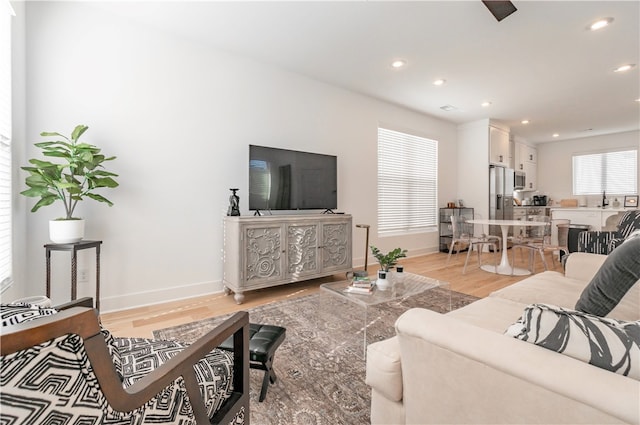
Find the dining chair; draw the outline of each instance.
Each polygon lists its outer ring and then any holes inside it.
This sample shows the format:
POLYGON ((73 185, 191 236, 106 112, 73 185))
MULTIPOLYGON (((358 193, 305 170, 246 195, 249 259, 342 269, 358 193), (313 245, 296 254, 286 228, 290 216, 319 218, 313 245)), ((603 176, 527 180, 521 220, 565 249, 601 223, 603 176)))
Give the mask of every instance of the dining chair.
POLYGON ((533 274, 535 262, 535 253, 539 254, 543 264, 544 270, 548 270, 545 254, 545 250, 552 247, 551 240, 551 219, 547 216, 534 216, 528 221, 544 222, 548 225, 540 226, 526 226, 527 231, 525 235, 518 237, 511 238, 512 246, 512 276, 515 268, 515 253, 517 249, 529 251, 529 269, 533 274))
POLYGON ((492 247, 496 260, 494 264, 497 274, 498 258, 498 252, 500 245, 500 241, 495 239, 494 235, 490 238, 485 233, 478 236, 474 235, 475 228, 473 224, 468 222, 465 217, 451 215, 451 223, 453 236, 447 260, 447 265, 449 264, 454 248, 456 248, 456 257, 459 252, 461 245, 466 246, 468 250, 462 272, 462 274, 465 274, 471 251, 475 248, 477 253, 478 261, 478 267, 482 266, 481 254, 485 245, 492 247))

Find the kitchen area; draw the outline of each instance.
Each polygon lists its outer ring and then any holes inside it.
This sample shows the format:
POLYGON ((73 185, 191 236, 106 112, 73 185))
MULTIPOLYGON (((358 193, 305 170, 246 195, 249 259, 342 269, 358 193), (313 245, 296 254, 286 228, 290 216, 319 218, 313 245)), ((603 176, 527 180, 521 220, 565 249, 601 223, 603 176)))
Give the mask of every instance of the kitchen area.
MULTIPOLYGON (((531 221, 540 216, 569 219, 572 225, 593 230, 614 229, 621 215, 632 209, 637 209, 637 205, 625 202, 625 198, 633 199, 634 193, 624 190, 606 195, 608 203, 603 209, 603 193, 584 196, 574 195, 572 163, 575 153, 617 151, 638 149, 638 132, 629 132, 616 135, 596 136, 571 141, 538 144, 534 145, 519 137, 507 126, 493 119, 485 119, 461 125, 458 132, 459 144, 457 154, 459 164, 457 198, 464 200, 464 205, 474 207, 474 218, 531 221), (508 175, 497 177, 491 175, 493 169, 503 169, 508 175), (489 161, 478 161, 484 157, 489 161)), ((509 229, 512 236, 526 233, 526 226, 514 226, 509 229)), ((491 228, 487 229, 491 234, 500 235, 500 227, 491 228)), ((640 181, 640 172, 636 178, 640 181)))

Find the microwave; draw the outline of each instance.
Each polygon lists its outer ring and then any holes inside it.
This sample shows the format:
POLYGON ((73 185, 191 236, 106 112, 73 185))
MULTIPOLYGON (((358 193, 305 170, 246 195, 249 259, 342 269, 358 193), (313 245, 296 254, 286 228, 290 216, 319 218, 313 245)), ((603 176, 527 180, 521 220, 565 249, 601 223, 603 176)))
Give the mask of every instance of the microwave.
POLYGON ((515 171, 514 174, 514 190, 516 190, 525 189, 526 185, 526 176, 525 172, 521 171, 515 171))

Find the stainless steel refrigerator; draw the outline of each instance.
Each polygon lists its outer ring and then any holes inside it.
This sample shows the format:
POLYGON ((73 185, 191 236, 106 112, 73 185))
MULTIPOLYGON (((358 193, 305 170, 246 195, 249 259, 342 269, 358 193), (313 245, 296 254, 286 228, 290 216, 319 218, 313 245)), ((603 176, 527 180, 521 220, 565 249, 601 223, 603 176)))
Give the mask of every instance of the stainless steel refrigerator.
MULTIPOLYGON (((489 172, 489 219, 496 219, 512 220, 513 218, 514 169, 491 165, 489 172)), ((490 234, 500 236, 502 235, 500 226, 490 226, 489 230, 490 234)), ((509 232, 512 233, 511 226, 509 232)))

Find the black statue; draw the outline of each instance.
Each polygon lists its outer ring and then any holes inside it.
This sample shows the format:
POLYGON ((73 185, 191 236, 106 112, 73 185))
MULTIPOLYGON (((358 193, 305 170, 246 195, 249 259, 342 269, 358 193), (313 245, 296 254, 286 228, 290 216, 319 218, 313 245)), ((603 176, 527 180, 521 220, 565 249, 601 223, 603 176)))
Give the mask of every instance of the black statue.
POLYGON ((239 198, 236 193, 239 189, 235 188, 234 188, 229 189, 233 192, 229 199, 230 204, 228 210, 227 215, 230 216, 240 216, 239 203, 239 198))

